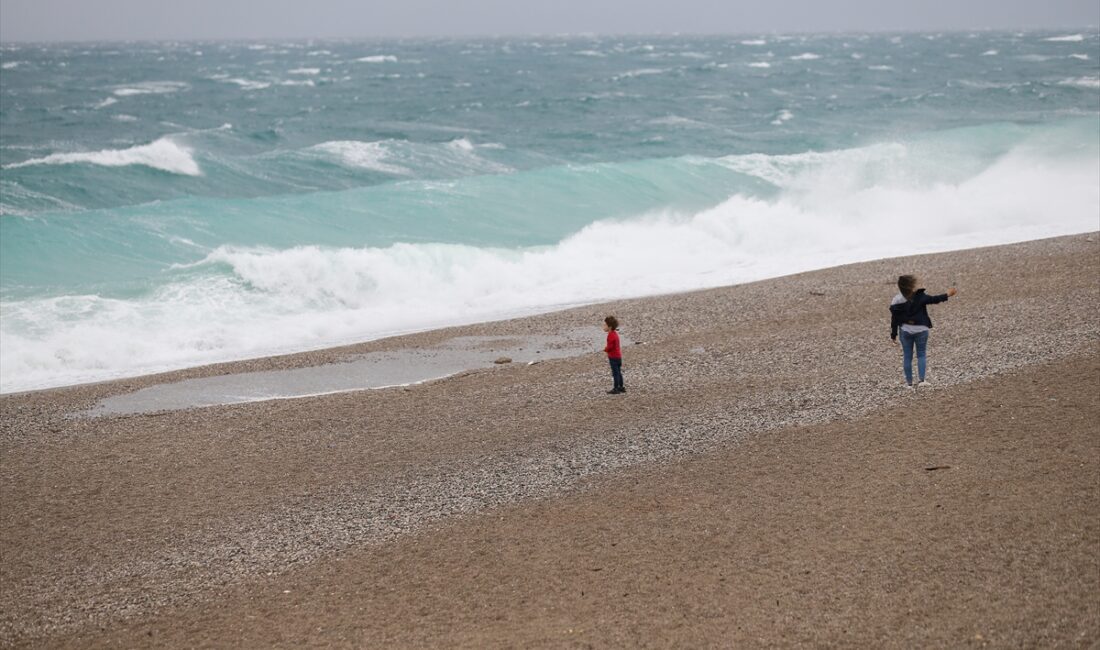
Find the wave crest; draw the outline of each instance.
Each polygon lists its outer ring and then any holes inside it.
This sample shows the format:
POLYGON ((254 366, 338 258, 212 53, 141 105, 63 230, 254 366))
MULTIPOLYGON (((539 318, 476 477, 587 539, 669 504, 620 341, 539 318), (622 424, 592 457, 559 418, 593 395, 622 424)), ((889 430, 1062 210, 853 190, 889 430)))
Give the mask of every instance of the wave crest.
POLYGON ((499 149, 501 145, 485 144, 478 145, 463 137, 444 143, 419 143, 402 140, 366 141, 329 141, 311 147, 305 151, 321 154, 334 159, 346 167, 364 169, 395 176, 437 176, 450 177, 458 174, 503 173, 513 170, 509 167, 478 155, 478 149, 499 149))
POLYGON ((4 169, 43 165, 87 164, 109 167, 121 167, 134 165, 143 166, 179 175, 200 176, 202 172, 190 149, 177 143, 170 138, 161 138, 149 144, 116 150, 107 149, 93 152, 56 153, 43 157, 6 165, 4 169))

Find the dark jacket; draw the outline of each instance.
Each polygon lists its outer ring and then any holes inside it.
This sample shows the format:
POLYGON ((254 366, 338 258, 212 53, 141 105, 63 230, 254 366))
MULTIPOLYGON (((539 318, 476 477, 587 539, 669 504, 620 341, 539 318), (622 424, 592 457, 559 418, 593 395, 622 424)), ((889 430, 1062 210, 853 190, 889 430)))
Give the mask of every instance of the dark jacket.
POLYGON ((948 294, 942 294, 930 296, 925 293, 925 289, 921 288, 915 291, 906 302, 890 305, 891 319, 891 339, 896 339, 899 327, 904 324, 921 325, 931 328, 932 323, 927 311, 927 305, 940 303, 948 300, 948 294))

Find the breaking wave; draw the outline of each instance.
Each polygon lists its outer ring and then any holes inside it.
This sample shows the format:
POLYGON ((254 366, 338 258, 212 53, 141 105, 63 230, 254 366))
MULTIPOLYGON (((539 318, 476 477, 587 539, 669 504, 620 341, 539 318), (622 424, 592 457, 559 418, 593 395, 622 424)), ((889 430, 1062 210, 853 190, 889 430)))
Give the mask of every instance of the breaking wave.
POLYGON ((43 157, 5 165, 4 169, 46 165, 88 164, 109 167, 120 167, 138 165, 174 174, 197 176, 202 174, 201 168, 193 157, 190 149, 166 137, 144 145, 140 145, 124 149, 108 149, 92 152, 56 153, 43 157))

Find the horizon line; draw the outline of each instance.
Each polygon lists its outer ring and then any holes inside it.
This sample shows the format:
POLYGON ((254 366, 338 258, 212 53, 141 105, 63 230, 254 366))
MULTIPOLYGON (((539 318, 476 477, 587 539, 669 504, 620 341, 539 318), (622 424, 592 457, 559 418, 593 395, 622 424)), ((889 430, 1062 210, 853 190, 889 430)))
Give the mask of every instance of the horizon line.
POLYGON ((443 34, 333 36, 264 36, 166 37, 59 39, 20 40, 0 38, 0 45, 126 44, 143 43, 222 43, 249 42, 331 42, 475 40, 540 39, 629 38, 728 37, 763 36, 783 37, 788 36, 826 36, 900 34, 946 34, 1014 32, 1048 32, 1072 30, 1088 30, 1094 35, 1100 35, 1100 25, 1073 25, 1018 27, 955 27, 939 29, 915 28, 892 28, 847 30, 843 29, 814 31, 798 30, 717 31, 623 32, 537 32, 451 35, 443 34))

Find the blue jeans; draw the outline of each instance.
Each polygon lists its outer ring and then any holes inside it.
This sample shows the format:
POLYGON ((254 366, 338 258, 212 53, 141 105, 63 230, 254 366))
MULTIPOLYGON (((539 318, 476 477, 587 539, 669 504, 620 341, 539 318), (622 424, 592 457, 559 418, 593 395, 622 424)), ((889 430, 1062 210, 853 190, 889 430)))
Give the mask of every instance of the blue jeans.
POLYGON ((615 389, 624 389, 623 378, 621 369, 622 367, 622 358, 617 359, 609 358, 609 362, 611 369, 615 389))
POLYGON ((913 357, 913 349, 915 345, 918 364, 919 381, 924 381, 927 367, 926 350, 929 333, 928 331, 912 334, 899 330, 899 337, 903 355, 903 368, 907 385, 913 383, 912 363, 913 357))

